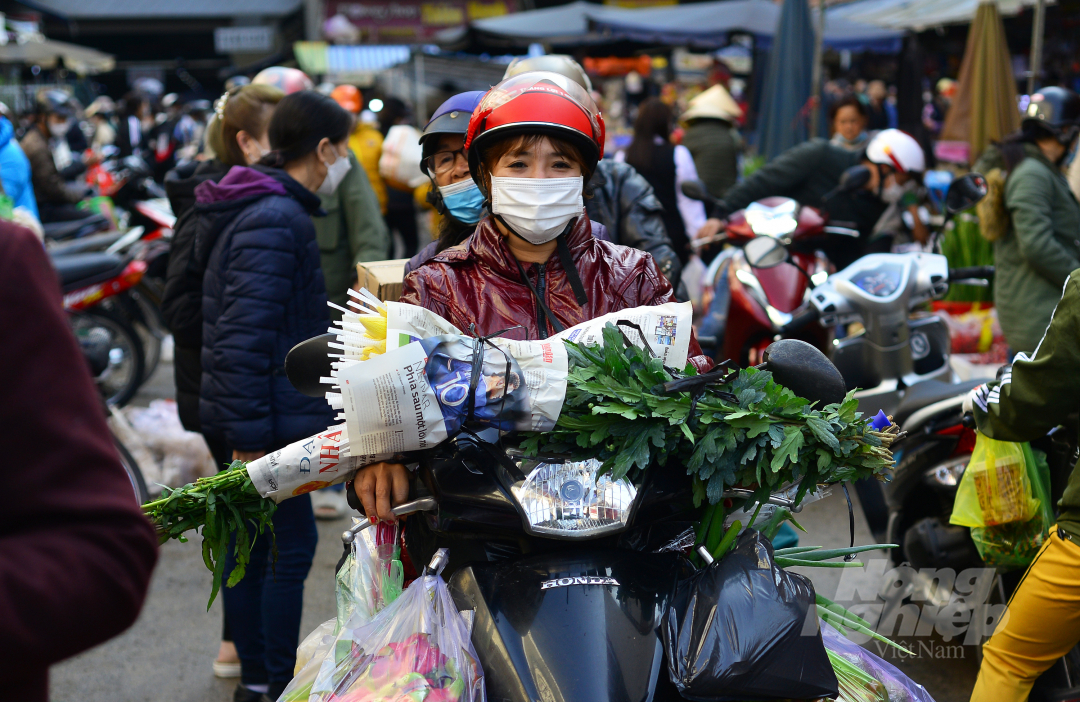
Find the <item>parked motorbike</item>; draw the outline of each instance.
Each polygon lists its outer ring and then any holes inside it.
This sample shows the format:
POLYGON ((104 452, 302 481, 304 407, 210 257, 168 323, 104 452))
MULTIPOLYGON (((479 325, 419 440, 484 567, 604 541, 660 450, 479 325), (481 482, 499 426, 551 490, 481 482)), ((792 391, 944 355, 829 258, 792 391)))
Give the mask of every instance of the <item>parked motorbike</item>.
MULTIPOLYGON (((636 483, 599 474, 599 461, 574 461, 562 455, 526 459, 508 436, 489 429, 476 435, 463 434, 423 455, 411 485, 412 502, 395 508, 396 515, 415 512, 406 525, 405 541, 413 563, 426 563, 437 546, 449 546, 449 586, 460 611, 472 611, 472 640, 485 675, 488 698, 520 702, 540 699, 634 701, 681 699, 665 668, 660 625, 679 583, 693 572, 683 552, 694 545, 693 523, 699 516, 693 505, 691 482, 683 470, 652 469, 636 483)), ((835 369, 806 362, 806 344, 787 340, 778 342, 764 367, 816 400, 843 396, 843 386, 835 369), (793 344, 799 346, 790 354, 775 350, 793 344)), ((330 334, 302 343, 291 351, 285 365, 287 377, 300 392, 320 398, 326 390, 320 381, 330 373, 330 334)), ((733 490, 724 497, 745 503, 746 495, 733 490)), ((790 506, 790 501, 779 495, 776 503, 790 506)), ((351 541, 353 529, 342 538, 351 541)))
MULTIPOLYGON (((724 231, 715 237, 691 242, 696 249, 723 243, 732 244, 713 259, 702 282, 704 318, 699 326, 698 339, 706 353, 718 359, 731 359, 743 365, 754 365, 760 360, 763 350, 779 336, 800 338, 826 351, 831 335, 827 330, 817 327, 790 328, 793 313, 805 302, 808 289, 828 275, 828 260, 820 250, 827 245, 854 245, 860 233, 849 223, 829 222, 827 213, 784 197, 769 197, 753 203, 729 217, 724 231), (789 257, 776 266, 756 269, 748 265, 741 248, 757 237, 782 240, 788 245, 789 257)), ((686 196, 713 206, 717 203, 700 181, 687 181, 680 186, 686 196)), ((852 189, 863 185, 853 181, 845 186, 852 189)))
POLYGON ((160 302, 163 294, 173 227, 176 219, 162 189, 149 176, 149 169, 140 157, 135 156, 120 160, 108 160, 91 168, 87 176, 101 194, 110 196, 120 208, 121 228, 49 245, 49 253, 55 258, 96 252, 138 259, 146 263, 145 273, 137 284, 115 300, 115 304, 140 335, 145 355, 143 382, 152 375, 160 361, 163 342, 169 333, 160 311, 160 302))
POLYGON ((142 260, 105 253, 87 253, 53 257, 52 261, 62 283, 64 309, 68 312, 70 325, 82 349, 99 390, 107 403, 122 406, 134 396, 144 379, 145 361, 143 345, 138 332, 133 326, 121 303, 123 296, 141 281, 147 266, 142 260))
MULTIPOLYGON (((910 437, 893 450, 898 464, 892 481, 883 488, 875 482, 856 485, 867 520, 877 540, 902 545, 890 554, 897 562, 908 561, 917 567, 962 567, 972 553, 979 562, 967 532, 947 525, 955 486, 974 445, 974 434, 961 425, 960 408, 964 397, 979 381, 958 382, 950 365, 950 335, 944 322, 938 316, 915 311, 926 302, 944 295, 952 283, 983 282, 994 275, 991 267, 950 270, 945 256, 930 253, 868 254, 811 291, 809 303, 793 315, 789 328, 797 328, 816 320, 830 329, 859 323, 860 331, 833 342, 831 357, 850 389, 859 388, 860 410, 872 414, 884 410, 910 437)), ((972 206, 985 195, 985 180, 979 174, 970 174, 952 183, 946 205, 947 217, 972 206)), ((750 265, 760 268, 776 267, 790 256, 781 241, 759 237, 745 245, 745 255, 750 265)))
POLYGON ((46 243, 77 240, 112 229, 112 222, 106 217, 100 214, 92 214, 84 218, 70 221, 52 222, 42 224, 45 239, 46 243))

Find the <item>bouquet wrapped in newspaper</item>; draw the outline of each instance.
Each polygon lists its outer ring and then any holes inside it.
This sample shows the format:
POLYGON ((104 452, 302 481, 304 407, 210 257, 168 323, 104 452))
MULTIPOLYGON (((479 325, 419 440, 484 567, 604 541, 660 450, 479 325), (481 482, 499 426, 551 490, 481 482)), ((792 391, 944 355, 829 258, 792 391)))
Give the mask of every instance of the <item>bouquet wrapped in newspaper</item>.
POLYGON ((566 343, 602 345, 605 325, 618 322, 626 331, 626 338, 654 350, 663 365, 682 369, 687 363, 693 309, 687 302, 629 309, 586 322, 543 341, 520 341, 495 337, 479 338, 465 335, 433 312, 411 305, 362 297, 367 313, 346 312, 336 331, 339 343, 330 345, 340 352, 331 377, 323 380, 335 389, 327 393, 327 400, 345 422, 307 440, 293 444, 248 465, 248 473, 258 493, 277 502, 348 479, 361 466, 432 448, 465 429, 476 431, 493 428, 503 431, 550 433, 557 425, 566 395, 570 366, 566 343))
MULTIPOLYGON (((865 419, 856 411, 858 403, 850 392, 843 402, 819 408, 773 381, 771 373, 753 368, 716 371, 683 390, 694 369, 687 363, 692 309, 687 302, 623 310, 572 328, 541 342, 467 336, 428 310, 360 295, 334 331, 337 336, 327 399, 343 423, 274 452, 246 466, 176 490, 147 510, 165 540, 206 523, 222 495, 208 500, 221 476, 233 473, 226 497, 247 517, 264 525, 277 502, 349 479, 360 467, 381 460, 403 460, 409 454, 429 450, 463 431, 517 431, 528 455, 570 454, 575 460, 598 459, 613 481, 655 463, 679 462, 693 478, 696 499, 717 508, 727 487, 746 487, 762 500, 781 485, 801 484, 796 503, 816 483, 884 476, 893 463, 889 447, 897 430, 887 418, 865 419)), ((713 541, 725 510, 718 508, 705 517, 707 541, 713 541)), ((229 530, 215 522, 214 535, 229 530)))

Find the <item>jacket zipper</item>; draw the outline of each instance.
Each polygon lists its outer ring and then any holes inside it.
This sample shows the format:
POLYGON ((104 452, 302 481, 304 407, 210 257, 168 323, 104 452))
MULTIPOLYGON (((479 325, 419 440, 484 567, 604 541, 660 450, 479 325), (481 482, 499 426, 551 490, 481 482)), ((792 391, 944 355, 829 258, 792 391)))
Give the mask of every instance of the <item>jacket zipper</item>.
POLYGON ((545 293, 545 264, 537 264, 538 268, 537 299, 536 309, 539 338, 545 340, 548 336, 548 332, 547 319, 542 306, 541 302, 545 293))

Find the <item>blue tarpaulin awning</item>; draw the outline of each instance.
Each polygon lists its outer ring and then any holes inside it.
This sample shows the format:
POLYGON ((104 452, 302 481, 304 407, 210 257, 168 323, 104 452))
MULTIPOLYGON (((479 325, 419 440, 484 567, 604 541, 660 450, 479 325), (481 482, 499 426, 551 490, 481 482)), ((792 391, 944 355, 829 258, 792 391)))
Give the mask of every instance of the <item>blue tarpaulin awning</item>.
POLYGON ((775 48, 769 53, 767 78, 764 86, 759 128, 759 152, 770 160, 793 146, 807 140, 807 122, 805 110, 811 93, 815 38, 808 0, 784 0, 774 38, 775 48))

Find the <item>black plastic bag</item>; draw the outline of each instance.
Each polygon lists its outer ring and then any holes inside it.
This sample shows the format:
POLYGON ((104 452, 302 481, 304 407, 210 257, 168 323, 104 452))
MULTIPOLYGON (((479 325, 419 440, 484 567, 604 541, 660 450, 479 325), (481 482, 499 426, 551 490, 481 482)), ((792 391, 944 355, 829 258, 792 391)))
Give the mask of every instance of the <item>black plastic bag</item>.
POLYGON ((739 536, 734 547, 724 558, 699 571, 681 585, 661 627, 671 680, 687 699, 713 702, 760 699, 837 697, 838 683, 817 626, 814 586, 806 577, 780 569, 774 562, 772 544, 758 532, 749 529, 739 536), (802 635, 808 625, 810 634, 802 635))

